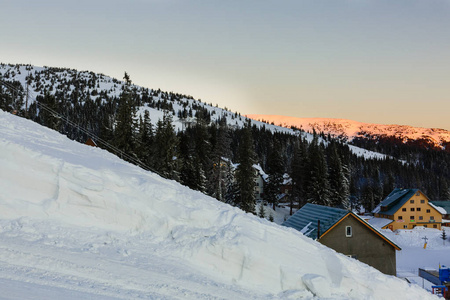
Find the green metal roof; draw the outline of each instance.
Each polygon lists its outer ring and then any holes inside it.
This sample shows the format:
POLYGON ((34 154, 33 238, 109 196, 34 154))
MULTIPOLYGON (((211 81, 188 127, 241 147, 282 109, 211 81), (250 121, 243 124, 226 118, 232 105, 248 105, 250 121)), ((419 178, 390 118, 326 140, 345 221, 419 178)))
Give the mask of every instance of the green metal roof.
POLYGON ((402 249, 385 236, 378 230, 362 219, 357 215, 349 211, 342 209, 307 203, 286 221, 281 224, 284 226, 294 228, 310 238, 317 239, 318 220, 320 220, 320 236, 349 214, 350 214, 360 221, 383 239, 390 243, 397 251, 402 249))
POLYGON ((450 214, 450 201, 431 201, 429 202, 436 206, 444 208, 446 210, 447 214, 450 214))
POLYGON ((308 203, 305 205, 293 215, 289 219, 282 223, 283 226, 290 227, 300 231, 306 236, 315 239, 317 238, 318 228, 318 220, 320 220, 320 233, 321 235, 330 228, 342 218, 346 216, 350 211, 342 209, 330 207, 308 203))
POLYGON ((413 196, 420 190, 416 189, 401 189, 397 188, 392 191, 380 204, 380 208, 385 208, 385 210, 381 210, 377 212, 386 215, 393 215, 413 196))

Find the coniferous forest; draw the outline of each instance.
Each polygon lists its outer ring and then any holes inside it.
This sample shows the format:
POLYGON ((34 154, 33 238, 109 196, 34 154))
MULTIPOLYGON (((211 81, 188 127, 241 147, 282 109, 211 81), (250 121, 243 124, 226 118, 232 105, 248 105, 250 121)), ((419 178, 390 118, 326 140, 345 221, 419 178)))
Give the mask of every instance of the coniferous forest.
POLYGON ((185 95, 135 86, 126 72, 122 82, 101 74, 65 69, 2 64, 0 71, 0 109, 26 118, 60 132, 71 139, 84 143, 89 138, 93 138, 97 145, 131 162, 227 203, 237 206, 246 211, 255 213, 254 179, 257 175, 254 165, 259 164, 269 178, 264 188, 264 199, 276 207, 285 176, 289 175, 292 187, 289 200, 300 205, 308 202, 337 207, 372 209, 395 188, 419 188, 432 200, 449 200, 450 155, 448 151, 418 142, 404 142, 394 138, 367 137, 352 140, 349 144, 386 155, 372 158, 356 154, 350 149, 348 143, 318 132, 306 133, 294 128, 290 130, 273 130, 274 126, 248 120, 237 113, 232 113, 226 108, 222 110, 185 95), (175 129, 174 118, 183 124, 182 128, 175 129), (152 119, 150 110, 159 112, 157 119, 152 119))

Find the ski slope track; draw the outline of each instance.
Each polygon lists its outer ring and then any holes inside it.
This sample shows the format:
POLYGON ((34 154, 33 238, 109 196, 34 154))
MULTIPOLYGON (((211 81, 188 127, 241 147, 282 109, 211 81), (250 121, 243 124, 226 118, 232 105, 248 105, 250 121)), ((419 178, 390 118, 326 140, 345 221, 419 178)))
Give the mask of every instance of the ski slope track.
POLYGON ((387 276, 368 266, 331 250, 293 230, 276 225, 170 181, 121 160, 106 151, 74 142, 59 134, 30 121, 0 111, 0 299, 434 299, 432 295, 418 286, 391 276, 387 276))

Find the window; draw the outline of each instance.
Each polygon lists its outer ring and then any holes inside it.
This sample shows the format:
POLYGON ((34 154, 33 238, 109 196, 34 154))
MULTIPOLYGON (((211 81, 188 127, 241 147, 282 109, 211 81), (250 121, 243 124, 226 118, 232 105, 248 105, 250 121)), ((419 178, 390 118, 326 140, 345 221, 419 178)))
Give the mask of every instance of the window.
POLYGON ((415 208, 410 208, 411 211, 415 211, 415 208))
POLYGON ((398 216, 398 220, 402 220, 402 216, 398 216))
POLYGON ((437 228, 437 225, 435 224, 434 223, 433 228, 437 228))
POLYGON ((414 200, 410 200, 410 203, 413 204, 414 202, 414 200))
POLYGON ((407 208, 402 208, 402 212, 403 210, 405 213, 406 209, 407 208))
POLYGON ((408 228, 408 225, 403 225, 403 228, 406 229, 408 228))
POLYGON ((434 220, 434 216, 430 216, 430 220, 434 220))
POLYGON ((352 237, 352 227, 350 226, 346 226, 346 237, 352 237))
POLYGON ((420 200, 420 203, 423 203, 421 204, 425 203, 425 200, 421 199, 423 200, 420 200))
POLYGON ((427 209, 426 212, 429 213, 430 213, 430 209, 427 209))
POLYGON ((421 209, 422 208, 418 207, 417 206, 416 211, 421 211, 421 209))
POLYGON ((423 216, 419 216, 419 220, 423 220, 423 216))
POLYGON ((410 220, 413 221, 414 220, 414 216, 410 216, 410 220))
POLYGON ((427 225, 422 225, 426 228, 427 228, 427 225))
POLYGON ((416 196, 420 196, 420 192, 416 192, 416 196))

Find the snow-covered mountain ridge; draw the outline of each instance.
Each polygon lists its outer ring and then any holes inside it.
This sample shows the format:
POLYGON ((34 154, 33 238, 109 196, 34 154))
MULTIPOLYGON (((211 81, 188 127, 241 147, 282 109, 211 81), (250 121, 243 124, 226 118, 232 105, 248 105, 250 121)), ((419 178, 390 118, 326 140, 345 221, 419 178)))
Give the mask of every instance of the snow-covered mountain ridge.
POLYGON ((372 136, 387 137, 394 137, 403 140, 404 142, 411 141, 423 140, 436 147, 445 148, 450 142, 450 131, 434 128, 423 128, 404 125, 387 125, 366 123, 344 119, 322 118, 302 118, 274 115, 250 114, 246 116, 255 120, 261 120, 288 128, 292 126, 302 129, 308 132, 314 131, 328 133, 333 136, 342 138, 350 141, 357 137, 368 137, 372 136))
POLYGON ((72 299, 338 299, 435 299, 432 295, 417 286, 391 276, 387 276, 368 266, 331 250, 293 230, 276 225, 170 181, 121 160, 106 151, 77 143, 54 131, 0 110, 0 228, 0 281, 3 296, 7 299, 45 299, 53 298, 72 299))
MULTIPOLYGON (((72 98, 72 105, 85 105, 90 102, 106 103, 120 96, 125 82, 102 74, 86 71, 79 71, 67 68, 41 67, 29 65, 0 63, 0 80, 8 82, 19 82, 23 93, 23 98, 25 98, 27 86, 29 91, 28 103, 24 100, 18 104, 18 109, 32 106, 37 96, 42 96, 46 90, 58 98, 72 98)), ((191 118, 184 116, 188 113, 195 116, 196 112, 202 109, 210 113, 212 123, 221 118, 225 119, 230 128, 242 128, 248 119, 238 113, 197 100, 190 96, 164 92, 143 87, 132 85, 133 90, 144 98, 153 101, 154 107, 142 102, 137 114, 142 116, 147 110, 154 125, 163 117, 164 112, 172 114, 175 130, 183 130, 185 125, 191 118)), ((299 131, 250 119, 251 123, 259 128, 263 127, 273 132, 280 132, 294 135, 298 135, 299 131)), ((353 146, 350 146, 352 152, 359 156, 382 159, 386 155, 353 146)), ((308 133, 303 133, 303 137, 310 141, 314 138, 308 133)))

